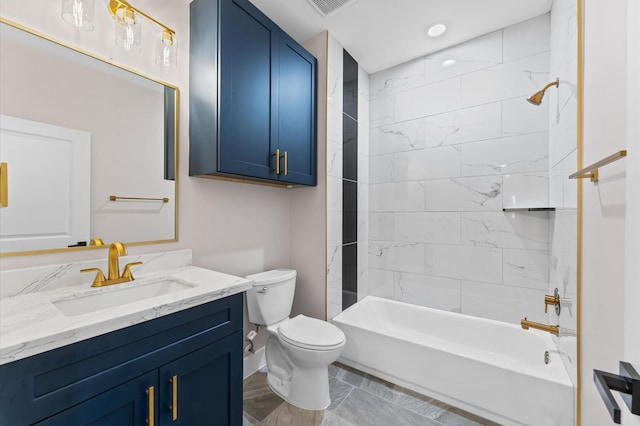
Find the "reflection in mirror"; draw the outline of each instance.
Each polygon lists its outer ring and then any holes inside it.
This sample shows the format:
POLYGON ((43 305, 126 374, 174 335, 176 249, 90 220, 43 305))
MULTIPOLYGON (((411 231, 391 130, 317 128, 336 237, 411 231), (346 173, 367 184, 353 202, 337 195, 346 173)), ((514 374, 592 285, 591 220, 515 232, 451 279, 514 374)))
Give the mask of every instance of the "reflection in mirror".
POLYGON ((176 87, 156 81, 42 37, 3 20, 0 26, 2 59, 0 67, 0 162, 6 163, 7 206, 0 208, 0 256, 26 252, 58 250, 70 247, 88 245, 91 239, 100 238, 106 242, 120 241, 132 244, 176 240, 176 163, 178 91, 176 87))

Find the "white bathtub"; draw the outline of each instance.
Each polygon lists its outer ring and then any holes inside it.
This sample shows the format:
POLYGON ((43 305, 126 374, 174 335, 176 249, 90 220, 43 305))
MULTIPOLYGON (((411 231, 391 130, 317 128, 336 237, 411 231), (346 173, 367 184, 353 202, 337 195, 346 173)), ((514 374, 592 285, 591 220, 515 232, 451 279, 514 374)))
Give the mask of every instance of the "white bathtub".
POLYGON ((347 341, 339 362, 486 418, 505 425, 562 426, 574 425, 574 394, 572 384, 549 334, 536 330, 523 330, 516 325, 417 306, 371 296, 367 297, 333 318, 333 322, 344 331, 347 341), (550 363, 544 364, 544 351, 550 351, 550 363))

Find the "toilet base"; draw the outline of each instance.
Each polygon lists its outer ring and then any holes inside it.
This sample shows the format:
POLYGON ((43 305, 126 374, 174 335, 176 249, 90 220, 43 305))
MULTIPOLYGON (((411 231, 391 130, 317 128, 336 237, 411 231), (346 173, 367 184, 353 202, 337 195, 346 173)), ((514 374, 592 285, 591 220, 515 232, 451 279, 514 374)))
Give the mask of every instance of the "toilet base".
POLYGON ((276 375, 269 372, 267 374, 267 382, 272 391, 289 403, 299 408, 309 410, 322 410, 327 408, 331 402, 329 390, 328 367, 315 368, 295 369, 291 375, 291 380, 281 379, 276 375))

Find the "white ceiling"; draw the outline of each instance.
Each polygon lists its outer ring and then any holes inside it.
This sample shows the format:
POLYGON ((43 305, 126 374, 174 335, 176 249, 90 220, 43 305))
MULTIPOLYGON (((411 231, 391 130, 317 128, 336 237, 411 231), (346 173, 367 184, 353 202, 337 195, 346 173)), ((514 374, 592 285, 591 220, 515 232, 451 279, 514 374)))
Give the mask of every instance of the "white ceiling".
POLYGON ((549 11, 553 0, 355 0, 324 17, 306 0, 249 0, 295 39, 302 43, 325 30, 329 31, 359 63, 370 74, 424 55, 437 51, 545 13, 549 11), (428 38, 423 32, 430 25, 437 22, 447 22, 449 31, 437 39, 428 38))

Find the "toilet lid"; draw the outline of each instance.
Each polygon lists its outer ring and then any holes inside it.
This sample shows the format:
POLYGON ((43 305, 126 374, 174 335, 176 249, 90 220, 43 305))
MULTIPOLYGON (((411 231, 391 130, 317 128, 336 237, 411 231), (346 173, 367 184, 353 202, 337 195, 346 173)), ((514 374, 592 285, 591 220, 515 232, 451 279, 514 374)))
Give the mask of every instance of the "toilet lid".
POLYGON ((310 318, 303 315, 299 315, 285 322, 278 328, 278 334, 281 339, 290 344, 302 348, 320 350, 329 350, 334 349, 343 345, 345 341, 345 335, 339 328, 332 324, 315 318, 310 318))

